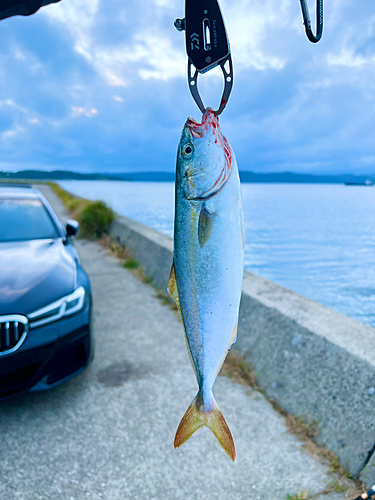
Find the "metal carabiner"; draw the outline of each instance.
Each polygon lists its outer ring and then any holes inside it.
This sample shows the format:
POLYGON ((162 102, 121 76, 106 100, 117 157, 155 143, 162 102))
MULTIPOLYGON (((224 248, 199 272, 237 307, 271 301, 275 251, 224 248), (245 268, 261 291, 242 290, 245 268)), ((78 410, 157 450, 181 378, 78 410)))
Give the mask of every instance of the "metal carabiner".
POLYGON ((317 0, 316 14, 317 22, 317 33, 315 36, 312 31, 312 25, 307 4, 307 0, 300 0, 304 22, 306 34, 309 40, 313 43, 319 42, 322 36, 323 30, 323 0, 317 0))

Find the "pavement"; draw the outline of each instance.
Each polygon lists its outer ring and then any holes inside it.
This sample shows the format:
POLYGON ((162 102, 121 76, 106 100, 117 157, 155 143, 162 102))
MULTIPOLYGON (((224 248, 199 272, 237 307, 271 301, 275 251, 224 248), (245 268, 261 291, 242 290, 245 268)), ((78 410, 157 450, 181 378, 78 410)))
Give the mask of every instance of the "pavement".
MULTIPOLYGON (((84 266, 90 276, 93 289, 96 354, 94 362, 86 371, 71 381, 53 390, 0 403, 0 499, 5 500, 157 500, 161 499, 186 500, 226 499, 233 500, 284 500, 305 491, 319 500, 344 500, 343 493, 320 494, 334 478, 328 471, 329 465, 308 454, 299 440, 288 432, 284 419, 261 394, 224 377, 218 377, 214 388, 215 396, 231 430, 236 444, 237 458, 233 464, 208 428, 199 429, 189 441, 176 451, 173 446, 175 431, 181 418, 197 391, 197 385, 185 345, 183 329, 176 313, 158 299, 154 288, 142 282, 97 243, 78 239, 76 244, 84 266)), ((60 201, 48 187, 42 190, 61 219, 65 222, 67 215, 60 201)))

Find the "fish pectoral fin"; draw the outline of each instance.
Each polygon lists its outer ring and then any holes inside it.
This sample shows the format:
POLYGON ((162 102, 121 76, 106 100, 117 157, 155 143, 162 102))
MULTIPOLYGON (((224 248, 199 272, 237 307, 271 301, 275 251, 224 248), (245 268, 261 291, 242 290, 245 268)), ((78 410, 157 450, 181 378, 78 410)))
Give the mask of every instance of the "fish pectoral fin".
POLYGON ((229 428, 212 394, 212 400, 213 408, 208 411, 204 411, 204 407, 201 403, 202 400, 199 392, 187 410, 178 427, 175 438, 174 447, 177 448, 186 442, 194 433, 198 429, 203 426, 207 426, 214 434, 223 448, 234 462, 236 455, 234 442, 229 428))
POLYGON ((214 220, 215 214, 210 212, 206 209, 204 205, 203 206, 200 213, 198 227, 198 237, 199 243, 201 248, 206 244, 212 233, 214 225, 214 220))

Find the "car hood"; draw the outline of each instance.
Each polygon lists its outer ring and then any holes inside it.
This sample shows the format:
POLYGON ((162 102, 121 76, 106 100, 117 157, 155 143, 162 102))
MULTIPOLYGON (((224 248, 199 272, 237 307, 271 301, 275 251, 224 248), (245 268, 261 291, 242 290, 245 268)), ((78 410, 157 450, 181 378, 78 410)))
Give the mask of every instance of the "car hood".
POLYGON ((0 314, 27 314, 72 292, 75 288, 76 274, 76 261, 63 243, 61 238, 55 239, 0 243, 0 314))

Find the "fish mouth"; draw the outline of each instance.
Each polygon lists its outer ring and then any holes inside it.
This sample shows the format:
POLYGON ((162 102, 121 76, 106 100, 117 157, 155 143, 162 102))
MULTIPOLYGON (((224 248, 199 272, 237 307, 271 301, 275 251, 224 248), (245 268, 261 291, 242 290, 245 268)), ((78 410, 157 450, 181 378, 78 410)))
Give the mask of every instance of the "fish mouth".
POLYGON ((216 116, 215 111, 211 108, 206 108, 202 116, 202 122, 200 123, 193 118, 189 116, 186 122, 186 126, 189 130, 193 137, 197 139, 201 138, 209 131, 207 130, 212 130, 213 135, 216 135, 223 148, 225 156, 226 162, 226 168, 230 173, 232 165, 232 154, 230 146, 227 140, 220 129, 219 120, 218 116, 216 116))
MULTIPOLYGON (((221 191, 224 186, 227 182, 230 176, 232 168, 232 150, 227 140, 220 129, 219 120, 212 108, 207 108, 202 115, 202 122, 200 123, 190 117, 186 120, 186 125, 190 131, 193 137, 198 139, 203 137, 210 129, 216 137, 215 142, 219 141, 224 152, 225 159, 225 163, 223 168, 215 183, 205 192, 198 197, 188 199, 202 200, 206 200, 212 197, 216 194, 221 191)), ((187 176, 192 180, 199 173, 187 176)))
POLYGON ((206 134, 209 129, 213 128, 213 134, 219 127, 219 120, 212 108, 207 108, 204 112, 202 116, 202 122, 200 123, 193 118, 189 116, 186 122, 186 125, 189 129, 194 138, 201 138, 206 134))

